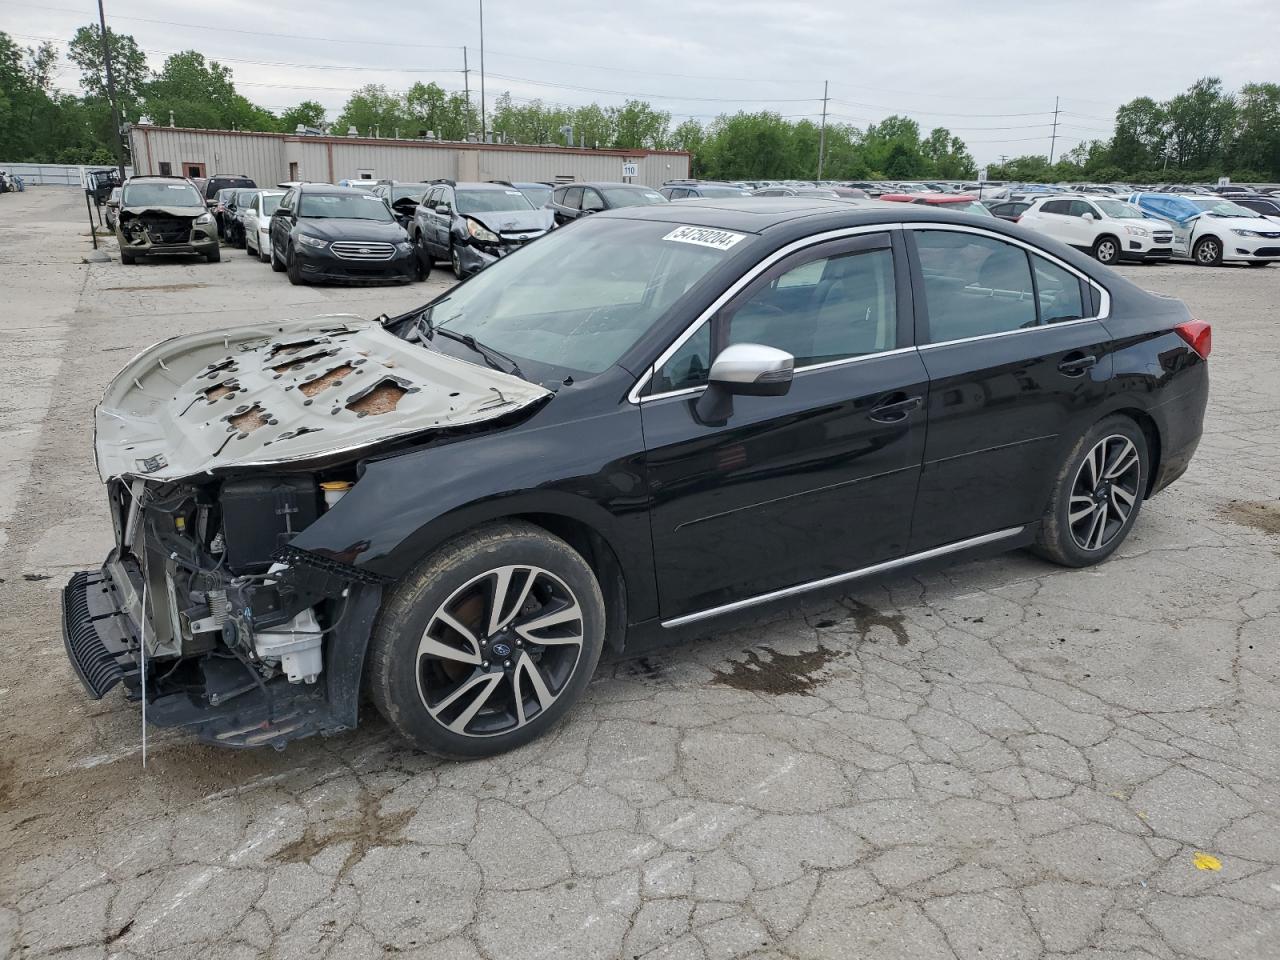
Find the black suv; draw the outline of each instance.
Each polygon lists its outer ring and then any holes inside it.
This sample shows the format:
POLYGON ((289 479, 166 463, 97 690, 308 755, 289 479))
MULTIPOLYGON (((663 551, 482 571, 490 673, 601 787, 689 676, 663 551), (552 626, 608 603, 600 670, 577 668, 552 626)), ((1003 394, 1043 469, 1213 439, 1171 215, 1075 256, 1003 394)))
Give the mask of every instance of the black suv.
POLYGON ((555 189, 549 207, 553 212, 557 223, 562 224, 588 214, 619 208, 664 203, 665 199, 658 191, 644 185, 615 182, 590 182, 563 185, 555 189))
POLYGON ((207 204, 213 206, 216 202, 219 191, 230 188, 248 189, 257 187, 255 181, 244 175, 234 175, 216 174, 203 181, 202 189, 207 204))
POLYGON ((270 261, 274 271, 287 272, 291 283, 296 285, 312 281, 376 282, 384 279, 411 282, 420 274, 405 230, 395 219, 385 202, 359 189, 307 183, 287 191, 273 215, 270 228, 270 261))
POLYGON ((544 235, 554 224, 551 212, 534 206, 519 189, 498 183, 440 180, 433 183, 417 208, 410 230, 420 263, 427 271, 439 259, 447 259, 456 277, 461 280, 481 270, 498 259, 544 235))

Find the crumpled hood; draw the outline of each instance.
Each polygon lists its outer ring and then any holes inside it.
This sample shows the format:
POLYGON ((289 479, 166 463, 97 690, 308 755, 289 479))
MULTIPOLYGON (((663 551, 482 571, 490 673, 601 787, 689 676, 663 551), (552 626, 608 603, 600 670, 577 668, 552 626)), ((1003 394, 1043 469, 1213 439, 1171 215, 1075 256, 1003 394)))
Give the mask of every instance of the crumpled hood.
POLYGON ((393 336, 376 322, 348 314, 250 325, 163 340, 137 356, 113 379, 95 413, 95 447, 99 474, 104 481, 121 476, 174 480, 227 469, 324 460, 402 436, 480 422, 507 415, 550 396, 550 391, 506 373, 441 354, 393 336))
POLYGON ((472 214, 463 214, 464 218, 476 220, 492 231, 500 234, 544 231, 550 228, 554 215, 548 208, 505 211, 489 211, 472 214))
POLYGON ((407 236, 403 228, 397 221, 385 222, 362 219, 330 218, 302 218, 297 225, 298 232, 330 241, 377 241, 394 243, 407 241, 407 236))
POLYGON ((208 211, 204 207, 199 208, 188 206, 167 206, 144 205, 140 206, 121 208, 119 215, 122 219, 128 219, 135 216, 154 215, 177 218, 181 217, 194 218, 205 215, 208 211))

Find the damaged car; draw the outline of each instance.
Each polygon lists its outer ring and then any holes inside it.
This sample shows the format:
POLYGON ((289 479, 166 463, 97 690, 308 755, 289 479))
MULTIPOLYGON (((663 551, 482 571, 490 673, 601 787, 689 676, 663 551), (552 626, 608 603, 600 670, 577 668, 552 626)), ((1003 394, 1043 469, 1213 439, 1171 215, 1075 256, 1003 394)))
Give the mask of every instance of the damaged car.
POLYGON ((163 255, 201 255, 210 263, 221 260, 217 226, 202 197, 190 181, 182 177, 143 176, 128 178, 122 189, 115 228, 122 264, 131 265, 141 258, 163 255))
POLYGON ((428 273, 438 259, 447 261, 457 279, 462 280, 546 234, 555 225, 551 210, 536 207, 519 189, 500 183, 440 181, 434 182, 417 207, 408 229, 419 261, 428 273))
POLYGON ((95 699, 121 683, 150 723, 184 729, 212 743, 248 748, 355 728, 364 692, 393 728, 423 750, 454 757, 492 756, 543 735, 581 698, 603 651, 694 635, 744 612, 933 565, 1026 546, 1070 568, 1101 563, 1126 540, 1144 503, 1184 473, 1202 433, 1212 332, 1178 301, 1150 294, 1080 253, 1002 222, 910 204, 857 206, 801 197, 693 201, 605 211, 505 258, 421 307, 395 317, 329 316, 205 332, 164 341, 139 354, 110 384, 95 414, 95 453, 116 540, 102 567, 76 573, 63 592, 63 629, 70 662, 95 699))

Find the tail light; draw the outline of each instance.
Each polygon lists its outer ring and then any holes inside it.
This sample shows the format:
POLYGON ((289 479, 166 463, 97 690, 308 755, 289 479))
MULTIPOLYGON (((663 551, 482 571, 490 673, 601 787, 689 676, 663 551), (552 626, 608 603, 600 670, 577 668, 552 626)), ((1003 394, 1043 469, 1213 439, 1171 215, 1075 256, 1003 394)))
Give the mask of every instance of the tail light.
POLYGON ((1193 320, 1174 326, 1174 331, 1203 359, 1208 359, 1212 349, 1212 333, 1211 324, 1198 320, 1193 320))

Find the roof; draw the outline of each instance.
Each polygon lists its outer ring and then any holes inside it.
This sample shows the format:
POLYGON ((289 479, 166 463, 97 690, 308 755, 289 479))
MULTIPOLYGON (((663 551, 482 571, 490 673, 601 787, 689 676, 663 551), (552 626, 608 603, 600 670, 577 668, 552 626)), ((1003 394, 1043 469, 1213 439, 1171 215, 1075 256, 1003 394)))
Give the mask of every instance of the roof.
MULTIPOLYGON (((814 197, 787 197, 697 198, 675 203, 622 207, 593 214, 593 219, 604 218, 643 219, 756 233, 805 220, 829 221, 832 229, 848 226, 898 223, 934 219, 939 213, 927 205, 814 197)), ((968 222, 993 230, 991 217, 949 212, 943 215, 958 222, 968 222)))
POLYGON ((600 188, 628 188, 644 190, 656 193, 656 189, 643 184, 605 181, 573 181, 562 184, 557 184, 556 188, 572 186, 580 186, 600 188))
POLYGON ((896 202, 922 203, 934 205, 940 205, 975 202, 979 198, 968 194, 946 194, 942 193, 924 194, 882 194, 878 199, 883 201, 896 202))

